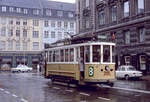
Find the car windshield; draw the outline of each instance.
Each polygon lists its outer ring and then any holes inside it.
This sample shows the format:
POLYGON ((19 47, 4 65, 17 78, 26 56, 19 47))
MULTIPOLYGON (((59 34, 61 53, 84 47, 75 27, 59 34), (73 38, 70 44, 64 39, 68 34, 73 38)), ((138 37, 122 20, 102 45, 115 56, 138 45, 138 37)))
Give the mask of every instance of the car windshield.
POLYGON ((137 70, 133 67, 129 67, 128 70, 129 71, 135 71, 137 70))

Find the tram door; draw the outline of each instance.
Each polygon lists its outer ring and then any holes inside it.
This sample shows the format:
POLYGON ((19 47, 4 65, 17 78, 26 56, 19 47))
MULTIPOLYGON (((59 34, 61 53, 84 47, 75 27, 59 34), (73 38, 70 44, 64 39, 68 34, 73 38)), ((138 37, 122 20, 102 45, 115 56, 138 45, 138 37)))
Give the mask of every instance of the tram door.
POLYGON ((84 60, 84 46, 81 46, 80 49, 80 64, 79 62, 80 66, 80 75, 81 79, 84 79, 84 68, 85 70, 84 66, 85 68, 84 63, 85 63, 84 60))

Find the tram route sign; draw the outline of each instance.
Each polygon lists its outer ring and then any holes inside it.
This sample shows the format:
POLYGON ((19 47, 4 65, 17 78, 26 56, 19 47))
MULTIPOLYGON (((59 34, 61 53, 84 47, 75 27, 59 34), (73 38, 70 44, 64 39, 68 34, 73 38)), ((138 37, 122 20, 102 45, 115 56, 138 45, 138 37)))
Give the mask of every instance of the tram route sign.
POLYGON ((93 77, 94 75, 94 67, 93 66, 89 66, 89 71, 88 69, 89 75, 89 77, 93 77))

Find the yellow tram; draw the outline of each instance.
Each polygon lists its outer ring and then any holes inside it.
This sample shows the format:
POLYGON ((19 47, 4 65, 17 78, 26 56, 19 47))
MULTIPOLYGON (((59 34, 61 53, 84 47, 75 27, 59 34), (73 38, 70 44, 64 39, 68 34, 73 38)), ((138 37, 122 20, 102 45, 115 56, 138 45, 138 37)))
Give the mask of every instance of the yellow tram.
POLYGON ((44 74, 45 78, 49 78, 53 81, 60 81, 69 83, 82 84, 107 84, 112 86, 115 79, 115 43, 107 42, 86 42, 88 43, 75 44, 69 45, 65 45, 49 48, 44 50, 46 59, 44 69, 44 74))

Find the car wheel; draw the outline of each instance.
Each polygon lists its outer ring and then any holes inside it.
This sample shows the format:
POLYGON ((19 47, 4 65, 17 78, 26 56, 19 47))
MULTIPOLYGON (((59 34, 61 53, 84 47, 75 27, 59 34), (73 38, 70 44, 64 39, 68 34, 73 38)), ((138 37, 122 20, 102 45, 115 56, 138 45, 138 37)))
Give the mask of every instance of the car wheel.
POLYGON ((20 70, 16 71, 20 73, 22 71, 20 70))
POLYGON ((128 80, 129 79, 129 75, 125 75, 125 79, 128 80))
POLYGON ((29 69, 27 72, 31 72, 29 69))

